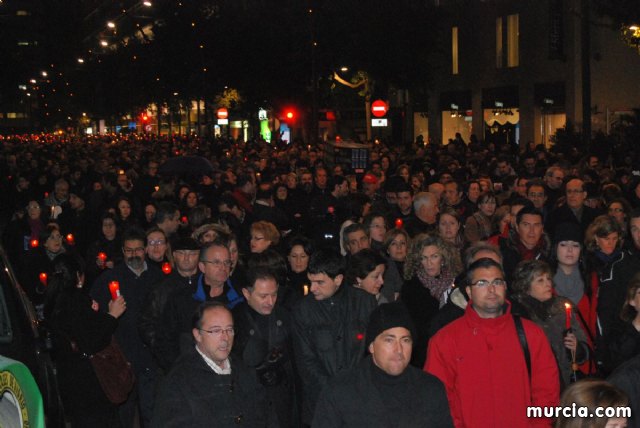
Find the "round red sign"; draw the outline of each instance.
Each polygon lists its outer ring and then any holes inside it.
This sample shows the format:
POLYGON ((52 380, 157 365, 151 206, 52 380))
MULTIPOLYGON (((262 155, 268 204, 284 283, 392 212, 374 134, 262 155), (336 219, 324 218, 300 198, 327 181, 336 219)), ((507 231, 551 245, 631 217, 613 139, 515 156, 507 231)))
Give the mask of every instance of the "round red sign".
POLYGON ((388 110, 388 106, 386 102, 382 100, 376 100, 372 103, 371 107, 371 111, 374 117, 384 117, 386 114, 388 110))
POLYGON ((217 115, 218 119, 227 119, 228 117, 228 112, 227 108, 226 108, 222 107, 224 108, 219 108, 217 111, 217 115))

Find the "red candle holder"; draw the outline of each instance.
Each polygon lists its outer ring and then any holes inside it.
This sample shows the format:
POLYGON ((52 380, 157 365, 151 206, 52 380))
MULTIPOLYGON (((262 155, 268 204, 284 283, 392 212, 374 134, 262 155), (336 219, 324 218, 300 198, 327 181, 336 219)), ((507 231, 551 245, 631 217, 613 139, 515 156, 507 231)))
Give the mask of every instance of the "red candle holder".
POLYGON ((111 281, 109 284, 109 289, 111 294, 112 300, 116 300, 121 294, 120 293, 119 282, 117 281, 111 281))
POLYGON ((42 284, 42 285, 46 287, 47 285, 48 276, 46 272, 41 272, 39 275, 39 279, 42 284))
POLYGON ((165 275, 169 275, 172 271, 172 268, 170 263, 168 262, 164 262, 166 263, 163 263, 161 268, 163 272, 165 275))

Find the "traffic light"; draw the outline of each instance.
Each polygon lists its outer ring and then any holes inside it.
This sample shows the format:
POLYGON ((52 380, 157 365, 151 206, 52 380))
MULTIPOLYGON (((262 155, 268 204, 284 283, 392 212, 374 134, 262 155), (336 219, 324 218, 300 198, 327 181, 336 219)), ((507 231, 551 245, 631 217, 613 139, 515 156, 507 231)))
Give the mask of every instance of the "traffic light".
POLYGON ((284 106, 280 112, 279 117, 280 121, 289 125, 291 125, 297 122, 299 114, 296 108, 292 106, 284 106))

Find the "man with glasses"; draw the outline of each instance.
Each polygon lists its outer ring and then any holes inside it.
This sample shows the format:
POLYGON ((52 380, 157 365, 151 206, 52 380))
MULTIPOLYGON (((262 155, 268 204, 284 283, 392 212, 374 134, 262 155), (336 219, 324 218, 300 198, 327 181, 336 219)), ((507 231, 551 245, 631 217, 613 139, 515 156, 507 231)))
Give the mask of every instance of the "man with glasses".
POLYGON ((176 363, 173 369, 161 384, 155 409, 152 427, 218 427, 222 428, 238 426, 263 427, 267 426, 267 403, 264 389, 258 383, 254 371, 246 367, 241 360, 230 355, 234 342, 235 333, 232 315, 222 302, 208 301, 199 305, 194 313, 190 333, 193 341, 176 363))
POLYGON ((544 332, 531 321, 519 319, 526 343, 527 352, 520 338, 515 318, 511 315, 511 303, 505 298, 507 285, 501 265, 492 259, 482 258, 471 264, 468 270, 466 291, 470 298, 470 303, 465 310, 464 316, 452 322, 443 328, 430 340, 427 359, 424 370, 438 377, 444 383, 455 426, 529 427, 550 425, 551 420, 545 418, 527 419, 527 406, 556 406, 559 402, 559 377, 556 361, 544 332))
POLYGON ((570 223, 579 224, 583 237, 587 228, 601 212, 598 210, 585 205, 587 194, 584 181, 578 178, 572 178, 567 181, 565 188, 566 203, 550 212, 545 225, 546 231, 553 237, 555 234, 557 225, 564 223, 570 223))
POLYGON ((115 332, 115 337, 127 359, 132 364, 136 377, 137 392, 132 393, 127 401, 120 406, 119 411, 121 421, 123 426, 132 426, 138 405, 142 426, 150 426, 154 402, 154 390, 157 368, 153 360, 150 350, 143 342, 138 330, 139 319, 152 286, 162 280, 164 276, 161 270, 145 261, 145 234, 140 228, 132 227, 125 231, 123 237, 123 262, 117 265, 112 269, 106 269, 102 275, 97 278, 91 289, 91 295, 99 305, 100 310, 106 312, 111 298, 109 284, 114 281, 118 282, 120 295, 124 296, 127 303, 127 308, 123 315, 118 319, 118 326, 115 332))
POLYGON ((228 281, 232 264, 228 247, 219 239, 201 249, 198 261, 199 276, 190 286, 177 288, 168 296, 163 313, 161 333, 158 338, 157 352, 162 355, 162 361, 163 369, 168 369, 176 360, 180 353, 191 347, 191 316, 199 304, 206 301, 217 301, 231 309, 244 300, 241 294, 234 289, 228 281))

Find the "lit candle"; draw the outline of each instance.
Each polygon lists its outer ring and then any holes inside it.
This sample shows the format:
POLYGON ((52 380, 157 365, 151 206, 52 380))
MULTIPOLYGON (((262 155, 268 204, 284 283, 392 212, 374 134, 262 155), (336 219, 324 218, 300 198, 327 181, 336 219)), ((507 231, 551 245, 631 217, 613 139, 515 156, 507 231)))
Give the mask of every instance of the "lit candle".
POLYGON ((309 286, 305 284, 303 287, 303 293, 305 296, 308 295, 309 291, 309 286))
POLYGON ((162 270, 165 275, 168 275, 172 272, 172 268, 170 263, 168 262, 166 262, 162 264, 162 270))
POLYGON ((100 261, 105 262, 107 259, 107 255, 103 252, 99 252, 97 256, 100 261))
POLYGON ((565 315, 566 313, 565 322, 566 320, 565 325, 566 329, 569 330, 571 327, 571 306, 569 303, 565 303, 565 315))
POLYGON ((334 214, 335 210, 333 206, 329 206, 327 210, 329 214, 334 214))
POLYGON ((43 286, 47 287, 47 273, 43 272, 39 274, 39 279, 43 286))
POLYGON ((187 224, 188 223, 188 219, 187 216, 182 216, 181 218, 181 222, 184 224, 187 224))
POLYGON ((32 239, 30 242, 31 249, 32 248, 37 248, 39 245, 39 241, 36 239, 32 239))
POLYGON ((403 227, 403 220, 399 218, 398 217, 395 221, 395 226, 398 230, 399 229, 403 227))
POLYGON ((74 237, 73 234, 69 233, 66 237, 67 243, 70 245, 74 245, 75 243, 74 237))
POLYGON ((119 282, 117 281, 111 281, 109 284, 109 288, 112 298, 112 300, 116 300, 120 295, 119 282))

